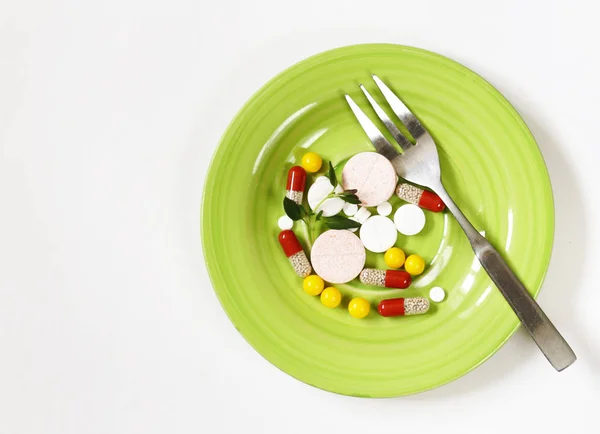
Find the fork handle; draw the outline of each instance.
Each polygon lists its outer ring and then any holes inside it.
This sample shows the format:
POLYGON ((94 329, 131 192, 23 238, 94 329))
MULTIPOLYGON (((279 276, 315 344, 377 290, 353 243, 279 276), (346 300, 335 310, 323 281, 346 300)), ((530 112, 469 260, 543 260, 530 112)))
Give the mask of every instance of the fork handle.
POLYGON ((568 344, 508 265, 502 257, 486 238, 477 231, 451 198, 441 183, 434 190, 440 197, 454 216, 466 234, 475 254, 484 268, 509 304, 519 319, 548 360, 557 371, 561 371, 576 361, 576 355, 568 344))

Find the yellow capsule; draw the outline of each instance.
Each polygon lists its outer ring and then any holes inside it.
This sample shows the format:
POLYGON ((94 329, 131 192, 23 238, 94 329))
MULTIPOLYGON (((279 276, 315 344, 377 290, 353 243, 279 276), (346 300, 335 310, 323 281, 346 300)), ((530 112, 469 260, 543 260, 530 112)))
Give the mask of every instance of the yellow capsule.
POLYGON ((414 254, 407 257, 405 262, 404 267, 407 272, 412 275, 420 275, 424 271, 425 265, 423 258, 418 255, 414 254))
POLYGON ((308 152, 302 157, 301 164, 305 171, 309 173, 314 173, 320 170, 322 163, 322 158, 317 154, 313 152, 308 152))
POLYGON ((402 249, 396 247, 392 247, 385 252, 384 259, 386 265, 390 268, 396 269, 401 268, 405 261, 405 254, 402 249))
POLYGON ((308 294, 314 296, 320 295, 324 288, 324 281, 320 276, 316 275, 310 275, 305 277, 303 281, 303 290, 308 294))
POLYGON ((324 306, 331 308, 337 307, 340 303, 342 298, 342 294, 337 288, 333 287, 329 287, 324 289, 320 296, 321 302, 324 306))
POLYGON ((370 310, 370 305, 368 301, 360 297, 356 297, 351 300, 348 306, 348 310, 351 316, 355 318, 364 318, 369 314, 370 310))

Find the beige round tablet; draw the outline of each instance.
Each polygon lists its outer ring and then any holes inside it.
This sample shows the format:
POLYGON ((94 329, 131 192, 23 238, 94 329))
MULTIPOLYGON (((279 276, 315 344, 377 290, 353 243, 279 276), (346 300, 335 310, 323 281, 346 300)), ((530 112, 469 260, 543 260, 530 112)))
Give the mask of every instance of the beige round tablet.
POLYGON ((397 175, 390 161, 381 155, 375 152, 363 152, 356 155, 349 159, 343 169, 341 182, 344 190, 357 189, 357 195, 361 201, 363 206, 370 207, 376 206, 388 200, 394 193, 397 182, 397 175))
POLYGON ((345 283, 350 281, 358 276, 364 267, 366 258, 366 252, 362 243, 358 237, 350 231, 344 230, 328 230, 319 236, 314 243, 311 252, 311 261, 314 271, 324 280, 330 283, 337 284, 345 283))

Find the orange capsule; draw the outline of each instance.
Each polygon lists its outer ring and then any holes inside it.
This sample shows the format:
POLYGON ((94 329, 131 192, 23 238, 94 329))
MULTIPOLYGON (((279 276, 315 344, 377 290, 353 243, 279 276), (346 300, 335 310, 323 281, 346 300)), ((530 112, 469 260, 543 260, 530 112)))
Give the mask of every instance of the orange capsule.
POLYGON ((300 166, 294 166, 289 169, 286 187, 286 197, 300 205, 302 204, 304 189, 305 191, 306 177, 306 173, 305 169, 300 166))
POLYGON ((411 315, 424 314, 429 310, 429 300, 423 297, 416 297, 412 298, 398 298, 382 300, 378 306, 378 312, 383 316, 387 317, 411 315))
POLYGON ((312 268, 300 243, 292 230, 284 230, 279 235, 279 241, 295 272, 301 277, 306 277, 312 272, 312 268))
POLYGON ((428 191, 407 183, 402 183, 397 186, 396 192, 397 196, 406 201, 428 210, 435 212, 440 212, 445 209, 445 205, 439 196, 432 192, 428 191))

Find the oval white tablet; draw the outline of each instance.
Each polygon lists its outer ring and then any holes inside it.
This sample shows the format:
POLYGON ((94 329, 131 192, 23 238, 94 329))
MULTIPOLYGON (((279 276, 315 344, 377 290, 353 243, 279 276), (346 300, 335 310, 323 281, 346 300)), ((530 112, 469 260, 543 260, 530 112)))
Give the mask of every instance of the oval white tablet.
POLYGON ((390 161, 381 155, 375 152, 363 152, 356 155, 349 159, 342 171, 341 183, 345 190, 353 189, 357 190, 357 195, 361 201, 363 206, 371 207, 376 206, 389 199, 394 193, 397 182, 397 175, 390 161))
POLYGON ((444 289, 438 286, 431 288, 429 292, 429 297, 432 301, 436 302, 440 302, 444 300, 446 295, 444 289))
POLYGON ((286 215, 282 215, 278 220, 278 225, 281 230, 288 230, 292 229, 294 223, 292 219, 286 215))
POLYGON ((365 207, 361 207, 356 213, 353 218, 358 222, 362 224, 368 219, 371 215, 370 211, 366 208, 365 207))
POLYGON ((353 216, 357 213, 358 209, 358 205, 355 204, 345 203, 343 207, 343 209, 344 213, 348 216, 353 216))
POLYGON ((339 198, 331 198, 322 202, 325 197, 334 191, 334 188, 326 177, 319 177, 311 186, 308 191, 307 200, 310 207, 312 209, 317 213, 322 210, 323 212, 323 216, 328 217, 338 214, 342 209, 345 202, 339 198), (317 207, 318 205, 318 209, 314 209, 317 207))
POLYGON ((409 236, 417 234, 424 228, 426 219, 423 210, 414 204, 407 204, 399 207, 394 216, 394 222, 398 231, 403 234, 409 236))
POLYGON ((388 216, 391 214, 392 210, 392 205, 388 202, 387 201, 382 203, 377 206, 377 210, 378 214, 384 216, 388 216))
POLYGON ((397 232, 394 223, 387 217, 377 215, 368 218, 362 225, 360 229, 360 239, 367 250, 377 253, 385 252, 395 244, 397 237, 397 232))
POLYGON ((319 236, 315 241, 311 250, 311 261, 314 271, 324 280, 330 283, 336 284, 345 283, 350 281, 358 276, 364 267, 366 256, 365 248, 358 237, 352 233, 346 230, 328 230, 319 236))

